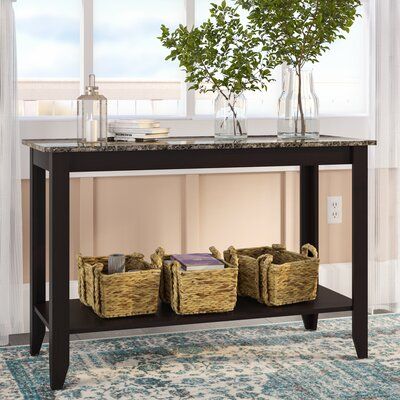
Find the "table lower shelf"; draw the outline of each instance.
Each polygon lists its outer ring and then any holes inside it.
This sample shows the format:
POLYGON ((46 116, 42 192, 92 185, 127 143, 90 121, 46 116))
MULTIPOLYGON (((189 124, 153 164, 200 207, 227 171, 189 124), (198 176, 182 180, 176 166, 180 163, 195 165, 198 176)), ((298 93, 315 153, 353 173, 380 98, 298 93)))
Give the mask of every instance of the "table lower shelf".
MULTIPOLYGON (((225 313, 204 314, 196 315, 188 315, 184 316, 175 314, 168 304, 160 304, 157 314, 122 318, 104 319, 97 316, 91 309, 82 304, 76 299, 70 301, 70 334, 103 331, 121 330, 165 326, 179 325, 225 321, 277 317, 284 316, 314 314, 352 310, 352 300, 349 298, 322 286, 319 286, 317 300, 278 307, 268 307, 250 298, 239 297, 234 311, 225 313)), ((49 326, 49 301, 38 306, 34 309, 48 328, 49 326)))

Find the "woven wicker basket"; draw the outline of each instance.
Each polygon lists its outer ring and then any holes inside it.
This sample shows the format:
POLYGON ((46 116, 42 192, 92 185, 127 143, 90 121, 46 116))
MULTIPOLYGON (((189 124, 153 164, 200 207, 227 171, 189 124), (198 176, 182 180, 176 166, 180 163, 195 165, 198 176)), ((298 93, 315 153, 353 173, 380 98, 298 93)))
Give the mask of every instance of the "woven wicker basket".
POLYGON ((239 269, 238 290, 238 295, 251 297, 269 306, 277 306, 296 303, 306 301, 315 300, 317 295, 319 263, 318 253, 315 247, 309 244, 307 244, 301 247, 301 254, 293 252, 287 251, 285 247, 281 245, 274 245, 271 247, 265 247, 241 249, 237 250, 233 247, 224 252, 224 257, 227 262, 238 260, 239 269), (307 257, 310 252, 312 257, 307 257))
POLYGON ((186 315, 191 314, 226 312, 232 311, 235 308, 237 300, 237 289, 238 269, 237 264, 232 264, 223 260, 221 253, 211 246, 210 250, 213 255, 225 264, 224 270, 204 271, 183 271, 179 262, 175 261, 171 261, 170 257, 165 255, 164 249, 158 248, 154 256, 163 261, 163 269, 161 283, 160 294, 163 301, 171 304, 172 309, 178 314, 186 315))
POLYGON ((144 261, 144 255, 136 253, 126 257, 126 272, 107 275, 107 271, 108 261, 107 257, 86 257, 78 256, 78 266, 79 294, 81 302, 86 305, 91 307, 98 316, 105 318, 123 317, 146 314, 152 314, 157 312, 159 300, 159 289, 162 263, 157 264, 144 261))

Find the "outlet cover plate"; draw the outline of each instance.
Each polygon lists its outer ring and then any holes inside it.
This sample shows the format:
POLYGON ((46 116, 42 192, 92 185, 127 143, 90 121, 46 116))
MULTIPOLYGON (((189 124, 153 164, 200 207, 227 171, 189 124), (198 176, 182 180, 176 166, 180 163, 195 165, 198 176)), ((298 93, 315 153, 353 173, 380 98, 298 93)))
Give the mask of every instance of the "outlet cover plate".
POLYGON ((327 199, 327 220, 328 224, 341 224, 342 222, 342 196, 328 196, 327 199))

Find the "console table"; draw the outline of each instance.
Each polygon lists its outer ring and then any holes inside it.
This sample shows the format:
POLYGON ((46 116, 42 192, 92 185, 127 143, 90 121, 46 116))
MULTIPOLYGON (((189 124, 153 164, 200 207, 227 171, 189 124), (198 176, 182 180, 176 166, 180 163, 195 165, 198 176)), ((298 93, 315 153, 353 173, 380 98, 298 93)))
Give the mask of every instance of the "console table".
POLYGON ((177 138, 155 143, 118 143, 114 142, 83 146, 72 140, 23 140, 24 144, 30 147, 30 355, 37 355, 41 349, 46 326, 49 330, 49 348, 50 382, 52 389, 62 389, 69 366, 69 334, 76 333, 247 319, 294 315, 302 315, 306 330, 316 330, 319 313, 352 310, 352 335, 358 358, 368 357, 367 295, 368 251, 367 221, 368 145, 376 145, 375 141, 324 136, 315 140, 293 141, 280 141, 276 137, 260 136, 237 142, 221 142, 209 137, 189 138, 177 138), (318 165, 352 164, 352 299, 319 285, 317 300, 279 307, 268 307, 248 298, 238 298, 236 310, 226 313, 180 316, 175 314, 168 305, 161 305, 157 314, 113 319, 101 319, 77 300, 69 300, 69 207, 69 176, 70 172, 210 168, 280 166, 300 166, 300 231, 301 243, 310 243, 318 247, 318 165), (45 206, 46 192, 45 187, 46 171, 49 171, 49 272, 50 302, 45 300, 46 226, 45 206))

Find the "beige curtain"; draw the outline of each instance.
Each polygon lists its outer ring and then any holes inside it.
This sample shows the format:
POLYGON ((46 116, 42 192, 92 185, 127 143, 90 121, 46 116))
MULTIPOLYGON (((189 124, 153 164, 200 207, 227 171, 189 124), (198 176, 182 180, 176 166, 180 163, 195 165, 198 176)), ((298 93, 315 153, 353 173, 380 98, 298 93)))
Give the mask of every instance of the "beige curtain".
POLYGON ((18 333, 22 330, 22 234, 21 209, 20 150, 20 142, 17 122, 16 79, 16 50, 14 18, 12 0, 0 0, 0 345, 8 344, 8 335, 18 333))
POLYGON ((400 32, 400 0, 375 0, 371 5, 373 28, 372 50, 373 54, 371 97, 372 133, 378 141, 378 146, 371 153, 371 164, 370 229, 370 305, 372 310, 387 309, 394 311, 399 310, 400 300, 400 46, 399 42, 400 32))

